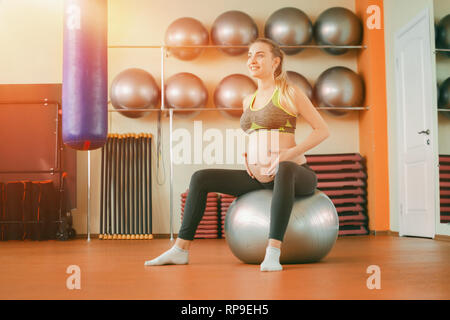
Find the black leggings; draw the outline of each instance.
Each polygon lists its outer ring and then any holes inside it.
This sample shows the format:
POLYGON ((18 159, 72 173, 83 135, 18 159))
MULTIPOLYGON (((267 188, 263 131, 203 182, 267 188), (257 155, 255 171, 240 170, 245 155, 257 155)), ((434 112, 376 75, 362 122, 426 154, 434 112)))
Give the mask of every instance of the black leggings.
POLYGON ((191 178, 188 195, 186 200, 182 225, 179 232, 178 237, 185 240, 193 240, 197 228, 202 218, 206 206, 207 192, 215 192, 229 194, 235 196, 239 196, 255 190, 266 189, 273 189, 273 193, 271 205, 270 226, 269 238, 283 241, 284 236, 289 220, 295 196, 301 196, 313 194, 317 185, 317 177, 315 173, 307 164, 299 165, 297 163, 289 161, 284 161, 279 163, 278 170, 273 181, 266 183, 262 183, 257 180, 250 177, 246 170, 218 169, 203 169, 195 172, 191 178))

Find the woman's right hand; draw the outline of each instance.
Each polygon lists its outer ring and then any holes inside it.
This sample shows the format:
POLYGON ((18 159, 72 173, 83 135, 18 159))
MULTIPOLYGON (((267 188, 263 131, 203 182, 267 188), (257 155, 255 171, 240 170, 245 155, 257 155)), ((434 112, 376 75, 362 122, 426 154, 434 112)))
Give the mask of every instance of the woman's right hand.
POLYGON ((244 153, 243 154, 245 162, 245 165, 247 172, 251 178, 255 179, 255 177, 249 168, 247 158, 247 154, 246 152, 244 153))

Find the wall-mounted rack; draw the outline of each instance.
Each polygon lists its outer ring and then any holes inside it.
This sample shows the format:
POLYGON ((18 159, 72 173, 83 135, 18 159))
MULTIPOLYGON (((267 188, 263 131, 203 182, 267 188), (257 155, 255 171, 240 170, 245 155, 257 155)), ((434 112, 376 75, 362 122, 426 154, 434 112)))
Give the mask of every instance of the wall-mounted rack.
MULTIPOLYGON (((177 49, 190 48, 219 48, 217 49, 224 48, 249 48, 249 45, 190 45, 178 46, 156 45, 109 45, 108 48, 144 48, 161 49, 161 48, 172 49, 179 48, 177 49)), ((280 46, 280 48, 285 49, 296 49, 300 48, 309 49, 323 49, 327 48, 346 49, 367 49, 367 46, 363 45, 347 46, 325 45, 296 45, 294 46, 280 46)))
MULTIPOLYGON (((168 110, 173 110, 176 114, 177 112, 200 111, 242 111, 242 108, 178 108, 180 109, 174 108, 156 109, 108 109, 108 112, 150 112, 163 111, 167 113, 168 110)), ((316 107, 316 109, 323 110, 369 110, 371 107, 316 107)))

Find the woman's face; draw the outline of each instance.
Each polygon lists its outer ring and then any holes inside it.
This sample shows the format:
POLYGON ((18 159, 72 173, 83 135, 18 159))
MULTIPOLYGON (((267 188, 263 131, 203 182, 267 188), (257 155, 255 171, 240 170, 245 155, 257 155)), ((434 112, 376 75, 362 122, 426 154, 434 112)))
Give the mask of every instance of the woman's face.
POLYGON ((255 78, 262 79, 269 77, 273 77, 275 70, 279 63, 279 58, 274 58, 272 54, 270 45, 262 42, 256 42, 250 46, 248 53, 248 58, 247 65, 250 75, 255 78))

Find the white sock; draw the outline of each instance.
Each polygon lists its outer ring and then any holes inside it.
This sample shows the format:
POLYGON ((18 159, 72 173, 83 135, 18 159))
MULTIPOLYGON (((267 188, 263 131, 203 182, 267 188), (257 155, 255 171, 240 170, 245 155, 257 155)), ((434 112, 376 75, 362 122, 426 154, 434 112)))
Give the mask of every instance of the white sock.
POLYGON ((149 266, 154 266, 172 264, 180 265, 184 264, 188 264, 189 258, 189 251, 180 248, 175 245, 173 247, 156 258, 152 260, 146 261, 145 261, 144 265, 149 266))
POLYGON ((279 261, 280 256, 281 252, 279 248, 271 247, 273 246, 268 246, 266 249, 266 254, 263 262, 261 263, 260 268, 261 271, 278 271, 282 270, 282 267, 279 261))

